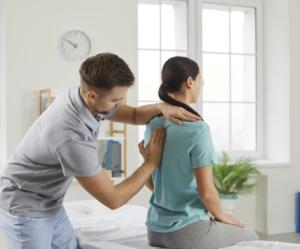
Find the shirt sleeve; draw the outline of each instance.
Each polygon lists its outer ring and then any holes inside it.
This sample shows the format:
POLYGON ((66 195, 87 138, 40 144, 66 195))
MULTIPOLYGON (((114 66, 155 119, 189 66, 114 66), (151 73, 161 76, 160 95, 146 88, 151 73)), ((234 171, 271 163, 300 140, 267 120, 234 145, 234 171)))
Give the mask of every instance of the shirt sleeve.
POLYGON ((119 107, 118 105, 117 107, 112 110, 112 112, 106 115, 103 115, 103 118, 108 118, 112 116, 118 111, 119 107))
POLYGON ((55 152, 57 157, 61 164, 62 169, 65 176, 77 176, 88 177, 96 175, 100 173, 102 169, 99 164, 98 157, 98 152, 94 141, 90 140, 85 140, 78 136, 79 137, 73 137, 66 140, 62 143, 57 148, 55 152))
POLYGON ((209 126, 203 130, 199 131, 194 138, 192 142, 192 146, 190 152, 193 168, 197 168, 202 167, 213 165, 219 163, 215 152, 211 136, 210 130, 209 126))

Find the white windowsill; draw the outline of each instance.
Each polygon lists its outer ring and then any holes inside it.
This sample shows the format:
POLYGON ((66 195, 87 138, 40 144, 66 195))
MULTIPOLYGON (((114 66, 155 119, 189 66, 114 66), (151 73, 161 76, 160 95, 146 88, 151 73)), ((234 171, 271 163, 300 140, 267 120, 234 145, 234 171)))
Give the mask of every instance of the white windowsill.
POLYGON ((277 161, 262 159, 258 159, 260 160, 254 160, 254 163, 258 165, 259 167, 264 168, 271 168, 288 167, 293 167, 294 165, 294 163, 285 161, 277 161))

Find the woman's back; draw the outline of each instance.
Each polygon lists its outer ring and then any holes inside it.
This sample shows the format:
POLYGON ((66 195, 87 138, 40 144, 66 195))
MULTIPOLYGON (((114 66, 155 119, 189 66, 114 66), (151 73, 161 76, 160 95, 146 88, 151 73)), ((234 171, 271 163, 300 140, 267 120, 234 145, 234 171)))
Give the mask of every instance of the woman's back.
POLYGON ((156 117, 147 124, 145 135, 145 147, 148 142, 153 131, 156 127, 161 125, 166 128, 166 139, 162 161, 152 176, 154 185, 154 190, 150 200, 150 206, 146 224, 150 230, 162 233, 175 231, 192 223, 201 220, 208 220, 207 210, 203 205, 199 197, 197 189, 197 184, 194 172, 194 168, 202 167, 212 165, 218 163, 213 146, 210 133, 209 127, 204 121, 190 122, 182 122, 181 126, 175 124, 172 122, 156 117))

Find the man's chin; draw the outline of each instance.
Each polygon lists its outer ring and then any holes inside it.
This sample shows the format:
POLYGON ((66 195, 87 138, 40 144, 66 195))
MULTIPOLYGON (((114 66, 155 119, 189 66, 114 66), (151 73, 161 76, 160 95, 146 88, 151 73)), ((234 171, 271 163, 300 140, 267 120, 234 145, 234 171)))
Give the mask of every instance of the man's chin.
POLYGON ((114 108, 108 111, 100 111, 99 113, 103 115, 107 115, 111 113, 112 112, 114 108))

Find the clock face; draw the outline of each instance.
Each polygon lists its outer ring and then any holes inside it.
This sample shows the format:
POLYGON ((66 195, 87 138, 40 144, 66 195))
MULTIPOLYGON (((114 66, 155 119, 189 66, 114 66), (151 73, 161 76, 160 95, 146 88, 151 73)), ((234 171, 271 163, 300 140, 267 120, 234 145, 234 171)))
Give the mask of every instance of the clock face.
POLYGON ((58 48, 60 53, 63 58, 69 61, 81 61, 88 57, 89 54, 91 50, 91 43, 87 35, 81 31, 77 30, 73 30, 65 33, 60 37, 58 44, 58 48))

